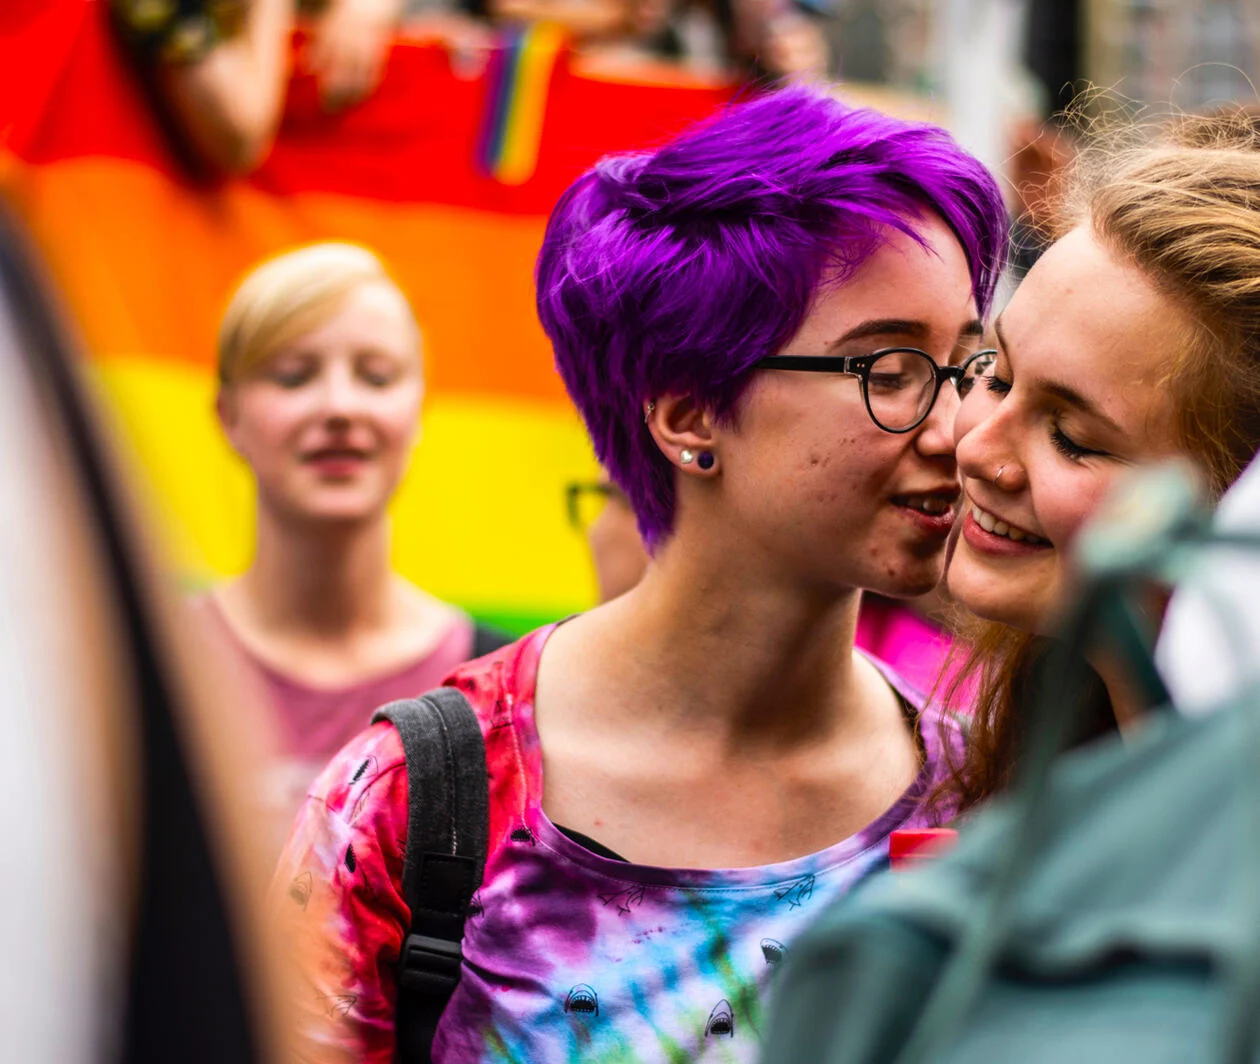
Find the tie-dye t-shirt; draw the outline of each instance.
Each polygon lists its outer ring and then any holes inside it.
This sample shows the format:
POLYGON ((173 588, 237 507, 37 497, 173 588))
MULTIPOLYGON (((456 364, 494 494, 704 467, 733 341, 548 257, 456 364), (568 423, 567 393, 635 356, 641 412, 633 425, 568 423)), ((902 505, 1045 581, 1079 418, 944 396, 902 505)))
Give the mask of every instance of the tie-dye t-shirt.
MULTIPOLYGON (((548 628, 458 670, 450 679, 476 707, 486 741, 490 786, 490 836, 486 871, 466 925, 463 974, 438 1028, 432 1056, 436 1064, 603 1062, 751 1062, 757 1057, 766 993, 794 938, 827 904, 886 861, 889 831, 936 822, 920 805, 941 772, 943 743, 957 741, 952 722, 931 710, 919 714, 924 764, 914 784, 889 810, 861 831, 818 853, 768 866, 712 870, 647 867, 598 856, 559 830, 542 811, 542 756, 532 714, 535 674, 548 628)), ((391 725, 378 723, 347 745, 318 779, 305 803, 276 875, 275 891, 288 939, 304 956, 302 1057, 384 1063, 392 1059, 395 968, 410 919, 401 884, 407 817, 407 779, 402 745, 391 725)), ((919 704, 916 692, 885 670, 888 680, 911 705, 919 704)))

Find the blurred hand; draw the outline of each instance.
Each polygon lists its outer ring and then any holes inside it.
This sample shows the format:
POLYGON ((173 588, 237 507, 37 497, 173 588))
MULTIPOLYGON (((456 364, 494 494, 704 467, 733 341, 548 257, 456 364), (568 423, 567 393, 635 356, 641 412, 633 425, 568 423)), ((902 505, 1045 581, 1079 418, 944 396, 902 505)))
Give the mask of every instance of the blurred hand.
POLYGON ((324 108, 329 111, 339 110, 364 98, 377 88, 401 16, 404 0, 332 0, 312 27, 312 36, 303 65, 316 77, 324 108))
POLYGON ((579 42, 615 40, 624 34, 632 17, 632 11, 624 0, 491 0, 487 7, 493 19, 523 23, 544 21, 562 26, 579 42))

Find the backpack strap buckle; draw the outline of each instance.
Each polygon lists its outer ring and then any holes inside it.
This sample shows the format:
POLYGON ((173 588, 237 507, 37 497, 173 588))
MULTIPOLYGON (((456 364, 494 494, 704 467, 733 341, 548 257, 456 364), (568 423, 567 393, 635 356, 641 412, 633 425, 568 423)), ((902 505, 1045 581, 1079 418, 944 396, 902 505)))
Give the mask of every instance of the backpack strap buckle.
POLYGON ((399 976, 400 983, 410 989, 423 993, 449 996, 459 980, 462 952, 461 943, 412 933, 407 937, 403 948, 399 976))

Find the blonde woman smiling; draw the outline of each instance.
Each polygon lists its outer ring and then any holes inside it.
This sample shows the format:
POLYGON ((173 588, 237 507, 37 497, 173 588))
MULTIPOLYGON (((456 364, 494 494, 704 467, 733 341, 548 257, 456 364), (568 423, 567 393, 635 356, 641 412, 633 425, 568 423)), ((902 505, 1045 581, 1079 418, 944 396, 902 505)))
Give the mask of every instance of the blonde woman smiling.
POLYGON ((212 590, 203 607, 263 687, 273 709, 282 758, 267 795, 278 847, 310 782, 333 753, 367 724, 375 706, 434 687, 457 664, 500 645, 492 631, 478 629, 464 612, 431 596, 390 568, 390 530, 386 509, 402 478, 418 433, 423 389, 420 333, 407 300, 374 254, 359 246, 326 242, 274 257, 247 275, 230 302, 220 332, 218 416, 232 448, 249 466, 257 489, 256 553, 246 572, 212 590))

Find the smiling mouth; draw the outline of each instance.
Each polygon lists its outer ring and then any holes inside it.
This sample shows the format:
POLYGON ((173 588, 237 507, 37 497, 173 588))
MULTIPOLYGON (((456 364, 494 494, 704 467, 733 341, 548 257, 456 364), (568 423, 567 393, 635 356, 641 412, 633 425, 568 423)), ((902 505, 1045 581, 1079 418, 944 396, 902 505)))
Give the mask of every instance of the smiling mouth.
POLYGON ((1036 546, 1050 546, 1049 541, 1028 531, 1019 528, 999 519, 992 514, 971 503, 970 508, 971 516, 979 526, 987 532, 993 535, 1006 538, 1016 542, 1024 542, 1036 546))
POLYGON ((893 497, 892 501, 896 505, 911 509, 932 517, 939 517, 951 512, 954 506, 954 500, 941 495, 902 495, 893 497))
POLYGON ((368 457, 367 452, 350 448, 330 448, 308 453, 303 460, 309 463, 315 463, 333 461, 365 461, 368 457))

